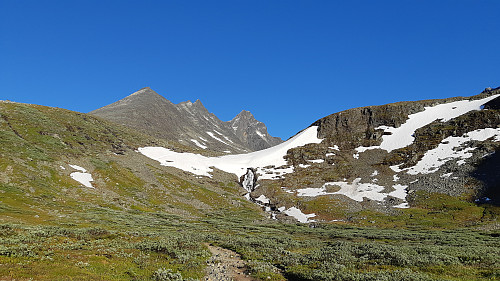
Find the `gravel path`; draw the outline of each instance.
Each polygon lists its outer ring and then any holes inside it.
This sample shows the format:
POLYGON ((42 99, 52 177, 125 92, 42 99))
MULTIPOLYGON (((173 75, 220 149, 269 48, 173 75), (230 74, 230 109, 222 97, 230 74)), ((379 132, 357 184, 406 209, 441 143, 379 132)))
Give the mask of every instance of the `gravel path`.
POLYGON ((202 280, 207 281, 257 281, 244 273, 246 266, 245 262, 241 259, 240 255, 232 251, 222 248, 210 245, 207 245, 212 254, 212 256, 207 263, 207 270, 206 268, 207 276, 202 280))

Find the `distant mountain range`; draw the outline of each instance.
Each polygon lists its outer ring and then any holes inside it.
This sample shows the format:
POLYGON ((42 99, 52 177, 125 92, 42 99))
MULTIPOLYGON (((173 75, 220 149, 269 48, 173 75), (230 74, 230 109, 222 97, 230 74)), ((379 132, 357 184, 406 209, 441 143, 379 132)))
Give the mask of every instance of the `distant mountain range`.
POLYGON ((224 122, 208 111, 198 99, 194 104, 190 101, 174 104, 151 89, 146 87, 114 103, 90 112, 90 114, 136 129, 153 136, 172 141, 177 141, 189 146, 226 153, 241 153, 259 150, 273 146, 282 142, 280 138, 270 136, 264 123, 257 121, 249 111, 243 111, 230 121, 224 122))

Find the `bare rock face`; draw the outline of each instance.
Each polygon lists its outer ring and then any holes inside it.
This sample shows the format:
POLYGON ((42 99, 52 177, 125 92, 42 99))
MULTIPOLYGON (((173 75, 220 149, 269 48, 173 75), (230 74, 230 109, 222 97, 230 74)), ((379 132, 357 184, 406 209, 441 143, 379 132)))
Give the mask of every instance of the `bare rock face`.
POLYGON ((90 112, 90 114, 104 118, 114 122, 134 128, 151 135, 169 140, 175 140, 177 135, 182 131, 181 114, 173 103, 156 93, 148 87, 146 87, 114 103, 90 112))
POLYGON ((231 127, 234 131, 239 140, 252 150, 255 151, 265 149, 274 146, 283 142, 280 137, 273 137, 268 134, 265 124, 255 119, 251 112, 243 110, 234 118, 232 120, 227 122, 231 127))
POLYGON ((179 142, 185 145, 200 149, 205 149, 227 153, 243 153, 263 149, 281 143, 281 139, 269 136, 266 126, 261 122, 256 121, 250 113, 241 114, 229 122, 224 122, 208 111, 199 99, 193 103, 189 101, 174 104, 151 89, 146 87, 114 103, 90 112, 90 114, 139 130, 147 134, 160 138, 179 142), (237 119, 242 122, 231 122, 237 119))

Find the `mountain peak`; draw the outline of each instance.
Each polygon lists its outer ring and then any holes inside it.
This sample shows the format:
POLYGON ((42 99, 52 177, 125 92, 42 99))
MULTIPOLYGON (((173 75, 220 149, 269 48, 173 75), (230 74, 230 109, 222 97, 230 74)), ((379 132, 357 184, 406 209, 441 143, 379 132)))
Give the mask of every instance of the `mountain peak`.
POLYGON ((159 97, 164 98, 149 87, 145 87, 133 93, 124 99, 131 97, 159 97))
POLYGON ((261 150, 278 144, 284 142, 279 138, 270 136, 267 131, 265 124, 255 119, 255 118, 251 112, 246 110, 242 110, 241 112, 228 122, 234 131, 236 135, 241 141, 254 150, 261 150))
POLYGON ((240 116, 240 117, 242 116, 254 118, 253 114, 249 111, 245 110, 243 110, 236 116, 240 116))

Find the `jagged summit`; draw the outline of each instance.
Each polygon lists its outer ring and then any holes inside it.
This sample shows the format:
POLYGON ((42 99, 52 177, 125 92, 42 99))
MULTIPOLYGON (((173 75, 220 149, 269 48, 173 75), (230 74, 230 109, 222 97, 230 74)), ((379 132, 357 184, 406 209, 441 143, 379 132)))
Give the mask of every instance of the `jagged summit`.
POLYGON ((270 147, 274 146, 283 142, 281 138, 275 137, 270 136, 267 131, 265 124, 255 119, 255 118, 251 112, 246 110, 242 110, 239 114, 234 117, 231 121, 228 121, 228 123, 234 131, 236 135, 242 142, 255 151, 264 149, 270 147))
POLYGON ((175 104, 157 93, 148 86, 116 102, 91 112, 91 114, 137 129, 145 133, 164 139, 178 141, 186 145, 204 149, 208 149, 226 153, 241 153, 266 148, 281 142, 268 135, 264 123, 256 121, 250 113, 250 118, 246 115, 240 119, 254 121, 237 124, 238 128, 234 129, 228 122, 224 122, 208 111, 199 99, 194 102, 188 101, 175 104), (260 127, 264 126, 260 131, 267 141, 263 141, 258 138, 242 138, 236 134, 250 129, 242 126, 253 126, 258 123, 260 127), (256 139, 256 143, 251 143, 252 139, 256 139))

